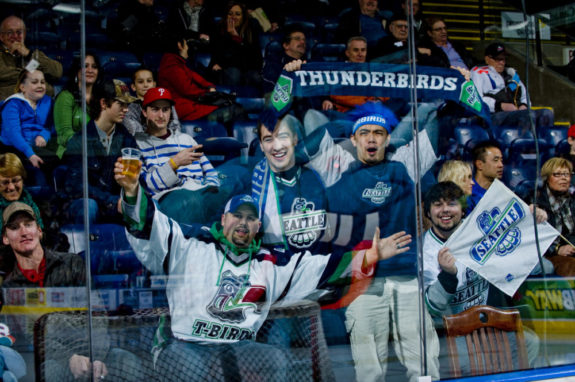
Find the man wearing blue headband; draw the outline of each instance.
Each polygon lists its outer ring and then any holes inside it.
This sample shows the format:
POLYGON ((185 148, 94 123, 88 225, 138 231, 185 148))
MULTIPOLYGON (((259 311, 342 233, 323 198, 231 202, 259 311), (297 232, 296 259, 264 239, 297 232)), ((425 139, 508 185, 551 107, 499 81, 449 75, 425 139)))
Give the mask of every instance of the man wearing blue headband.
MULTIPOLYGON (((403 231, 416 236, 415 216, 416 212, 414 184, 404 164, 407 159, 396 156, 400 161, 386 159, 386 149, 390 141, 390 134, 398 122, 393 112, 380 104, 368 103, 350 111, 355 120, 351 134, 351 141, 356 151, 357 161, 343 160, 333 166, 345 168, 339 180, 328 189, 329 212, 336 216, 334 225, 334 248, 348 250, 361 241, 368 239, 378 227, 384 236, 392 232, 403 231)), ((392 259, 378 262, 373 279, 367 290, 349 305, 346 312, 346 326, 349 333, 358 381, 376 381, 385 379, 389 336, 393 334, 395 352, 402 364, 406 367, 408 380, 415 382, 422 373, 420 369, 420 355, 421 332, 418 319, 419 315, 416 247, 392 259)), ((438 339, 428 312, 424 310, 421 314, 425 317, 427 345, 427 375, 431 375, 433 379, 439 379, 439 366, 437 360, 439 349, 438 339)))

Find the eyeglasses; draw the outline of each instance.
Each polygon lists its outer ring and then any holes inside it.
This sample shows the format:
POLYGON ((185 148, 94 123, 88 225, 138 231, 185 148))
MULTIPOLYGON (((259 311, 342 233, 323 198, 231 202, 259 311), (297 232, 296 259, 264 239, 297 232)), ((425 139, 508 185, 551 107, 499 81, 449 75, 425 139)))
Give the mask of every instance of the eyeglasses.
POLYGON ((395 24, 394 27, 401 29, 407 29, 408 27, 408 25, 406 24, 395 24))
POLYGON ((564 178, 568 178, 572 176, 572 173, 568 172, 554 172, 556 173, 552 173, 552 176, 556 178, 560 178, 562 177, 564 178))
POLYGON ((24 34, 24 30, 22 29, 18 29, 20 30, 12 30, 2 31, 2 34, 9 36, 21 36, 24 34))
POLYGON ((23 180, 23 178, 19 176, 11 179, 7 179, 0 181, 0 185, 2 188, 6 188, 7 187, 11 184, 15 184, 13 185, 20 184, 23 180))
POLYGON ((447 31, 447 27, 445 25, 444 27, 439 27, 431 29, 434 31, 447 31))

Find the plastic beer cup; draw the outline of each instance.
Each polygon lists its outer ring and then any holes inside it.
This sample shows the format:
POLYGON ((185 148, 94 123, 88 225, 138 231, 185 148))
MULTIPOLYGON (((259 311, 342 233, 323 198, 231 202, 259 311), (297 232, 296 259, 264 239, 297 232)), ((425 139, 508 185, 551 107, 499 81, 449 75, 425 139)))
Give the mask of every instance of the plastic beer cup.
POLYGON ((135 148, 126 148, 121 148, 122 158, 121 160, 124 167, 122 174, 133 178, 138 178, 140 173, 141 165, 140 159, 141 155, 141 151, 135 148))

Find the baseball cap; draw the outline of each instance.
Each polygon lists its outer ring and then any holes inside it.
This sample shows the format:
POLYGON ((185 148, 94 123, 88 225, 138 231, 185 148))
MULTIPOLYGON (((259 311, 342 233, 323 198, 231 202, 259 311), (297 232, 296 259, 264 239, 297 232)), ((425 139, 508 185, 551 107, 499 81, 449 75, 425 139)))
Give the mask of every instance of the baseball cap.
POLYGON ((151 103, 160 100, 164 100, 168 101, 172 106, 174 103, 171 93, 168 89, 160 87, 156 87, 148 90, 145 95, 142 105, 144 108, 151 103))
POLYGON ((5 227, 13 216, 17 213, 22 212, 28 213, 36 221, 36 216, 32 207, 27 204, 20 202, 12 202, 3 212, 2 217, 3 227, 5 227))
POLYGON ((233 196, 227 203, 224 210, 224 213, 235 213, 241 205, 246 205, 252 209, 255 215, 259 217, 258 209, 254 200, 250 195, 244 194, 238 194, 240 195, 233 196))
POLYGON ((494 42, 496 43, 492 43, 486 47, 485 52, 485 56, 494 57, 495 57, 502 54, 507 54, 506 50, 504 45, 498 42, 494 42))
POLYGON ((568 132, 567 136, 570 137, 575 137, 575 124, 573 124, 573 126, 572 124, 568 130, 568 132))
POLYGON ((102 85, 101 96, 98 92, 98 98, 114 99, 120 102, 127 103, 131 103, 138 99, 132 96, 131 95, 128 87, 123 81, 116 79, 105 81, 102 85))

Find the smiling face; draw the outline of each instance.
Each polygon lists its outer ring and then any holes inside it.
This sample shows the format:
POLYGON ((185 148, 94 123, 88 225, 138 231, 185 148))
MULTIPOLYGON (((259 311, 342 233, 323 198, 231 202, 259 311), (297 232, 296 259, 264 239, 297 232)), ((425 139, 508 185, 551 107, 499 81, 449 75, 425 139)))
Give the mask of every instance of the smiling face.
MULTIPOLYGON (((90 56, 86 56, 84 66, 85 64, 86 80, 86 85, 92 85, 97 81, 98 73, 99 69, 94 59, 94 57, 90 56)), ((82 79, 82 70, 80 69, 77 74, 78 83, 80 86, 82 79)))
POLYGON ((290 129, 286 122, 282 120, 272 134, 265 126, 260 127, 260 146, 266 158, 271 169, 275 173, 283 172, 292 168, 295 164, 295 147, 297 144, 297 137, 294 132, 290 129))
POLYGON ((131 86, 132 90, 135 91, 137 97, 142 101, 146 93, 150 88, 156 87, 156 83, 154 80, 152 72, 148 70, 140 70, 135 73, 133 82, 131 86))
POLYGON ((289 39, 289 43, 284 43, 283 46, 285 53, 289 56, 297 59, 301 59, 305 55, 306 47, 306 38, 303 32, 296 31, 291 34, 289 39))
POLYGON ((253 241, 261 226, 261 222, 253 209, 246 205, 240 205, 235 212, 229 212, 223 215, 222 214, 221 222, 223 229, 223 233, 227 240, 239 248, 247 248, 253 241))
POLYGON ((241 7, 238 5, 233 5, 228 12, 227 17, 228 21, 232 21, 235 27, 239 27, 242 24, 243 20, 243 13, 241 7))
POLYGON ((12 16, 5 19, 0 27, 0 41, 5 45, 8 50, 13 51, 13 45, 18 42, 23 43, 25 39, 26 35, 26 29, 23 21, 17 17, 12 16))
POLYGON ((27 72, 26 77, 20 85, 19 89, 22 93, 26 99, 35 102, 42 98, 46 93, 46 85, 43 72, 36 70, 32 72, 27 72))
POLYGON ((443 239, 447 239, 459 225, 463 216, 463 212, 461 204, 456 200, 447 200, 441 199, 438 201, 432 202, 429 211, 429 216, 435 233, 443 239))
POLYGON ((25 212, 21 212, 14 215, 6 225, 4 234, 3 235, 3 243, 10 246, 13 250, 15 254, 26 257, 30 257, 39 246, 40 248, 40 241, 42 234, 42 230, 31 216, 25 212))
POLYGON ((559 167, 553 171, 547 179, 547 183, 549 188, 556 193, 562 194, 567 192, 569 189, 571 181, 571 172, 569 168, 565 167, 559 167))
POLYGON ((386 129, 379 125, 363 125, 357 129, 357 131, 351 136, 351 140, 357 151, 357 157, 363 164, 374 165, 383 161, 385 157, 385 150, 389 140, 389 135, 386 129))
POLYGON ((378 6, 378 1, 376 0, 359 0, 359 6, 361 13, 365 15, 372 16, 376 13, 378 6))
POLYGON ((22 176, 5 177, 0 175, 0 195, 8 201, 16 201, 20 199, 22 193, 23 187, 23 180, 22 176))

